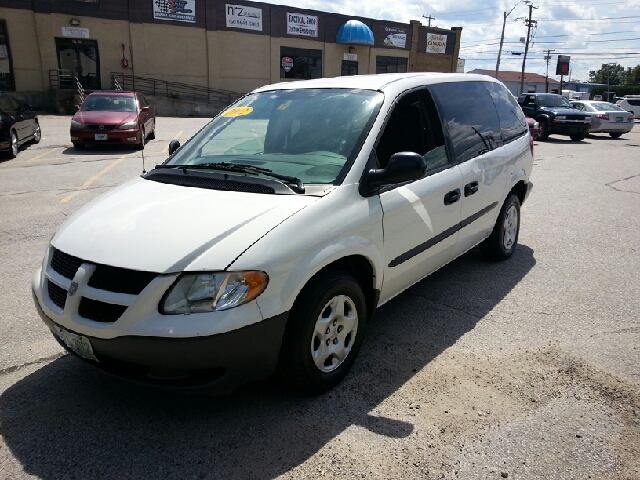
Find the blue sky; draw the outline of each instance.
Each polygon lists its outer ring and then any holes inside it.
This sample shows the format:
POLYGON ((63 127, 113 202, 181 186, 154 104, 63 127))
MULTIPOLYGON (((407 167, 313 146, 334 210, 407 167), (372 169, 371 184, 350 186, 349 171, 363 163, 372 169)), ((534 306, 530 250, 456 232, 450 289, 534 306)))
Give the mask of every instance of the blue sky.
MULTIPOLYGON (((617 63, 626 68, 640 65, 640 0, 584 0, 580 1, 558 0, 540 0, 531 2, 534 7, 532 18, 537 21, 537 26, 531 30, 532 38, 526 62, 526 72, 545 75, 547 65, 545 57, 547 49, 555 50, 550 53, 549 76, 556 79, 555 70, 558 54, 571 56, 571 79, 587 81, 590 70, 600 69, 603 63, 617 63)), ((512 0, 507 2, 496 0, 477 1, 461 0, 447 2, 428 0, 421 2, 409 1, 404 3, 387 0, 278 0, 274 3, 318 10, 408 23, 412 19, 419 20, 426 26, 428 21, 424 16, 434 17, 430 25, 448 29, 455 26, 463 27, 460 57, 466 60, 465 71, 479 68, 495 70, 503 21, 503 12, 511 12, 507 18, 500 70, 521 71, 523 55, 516 56, 510 52, 524 52, 524 44, 520 43, 520 37, 526 37, 527 29, 522 18, 528 16, 529 9, 525 1, 512 0)))

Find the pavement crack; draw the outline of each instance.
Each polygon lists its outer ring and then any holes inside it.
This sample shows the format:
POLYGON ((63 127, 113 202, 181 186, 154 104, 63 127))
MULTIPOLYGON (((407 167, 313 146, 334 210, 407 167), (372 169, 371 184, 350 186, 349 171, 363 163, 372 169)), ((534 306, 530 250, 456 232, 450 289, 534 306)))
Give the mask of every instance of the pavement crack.
POLYGON ((57 354, 46 357, 40 358, 34 361, 28 362, 22 364, 9 367, 0 370, 0 377, 14 372, 30 366, 40 364, 47 363, 67 355, 66 353, 62 352, 57 354))
POLYGON ((640 174, 636 174, 625 178, 616 180, 612 182, 605 184, 608 188, 609 187, 614 190, 620 192, 631 193, 640 194, 640 192, 631 190, 626 190, 615 187, 614 184, 630 180, 640 176, 640 174))

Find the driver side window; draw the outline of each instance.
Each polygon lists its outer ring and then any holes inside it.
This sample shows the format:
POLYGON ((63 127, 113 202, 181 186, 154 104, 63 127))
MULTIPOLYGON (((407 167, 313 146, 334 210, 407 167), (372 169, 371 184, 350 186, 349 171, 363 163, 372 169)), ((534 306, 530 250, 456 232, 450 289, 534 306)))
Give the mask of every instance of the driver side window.
POLYGON ((425 90, 411 93, 402 98, 393 109, 376 148, 376 155, 379 168, 385 168, 393 154, 401 152, 413 152, 422 155, 427 162, 427 173, 449 164, 442 131, 442 127, 434 104, 429 92, 425 90))

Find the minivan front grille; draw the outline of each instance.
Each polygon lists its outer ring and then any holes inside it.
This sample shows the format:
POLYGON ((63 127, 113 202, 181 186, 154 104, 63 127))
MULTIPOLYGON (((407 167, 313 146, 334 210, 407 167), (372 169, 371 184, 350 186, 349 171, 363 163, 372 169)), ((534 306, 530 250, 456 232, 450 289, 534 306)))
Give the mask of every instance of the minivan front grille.
POLYGON ((103 265, 98 265, 95 271, 88 282, 89 286, 97 289, 106 290, 117 293, 122 293, 135 295, 140 294, 145 287, 158 275, 152 272, 138 271, 103 265))
POLYGON ((112 323, 116 321, 120 318, 127 308, 126 306, 111 304, 83 297, 81 300, 78 312, 81 317, 98 322, 105 323, 112 323))
POLYGON ((49 297, 54 304, 63 310, 65 306, 66 302, 67 292, 68 291, 47 279, 47 289, 49 297))
POLYGON ((78 269, 84 262, 83 260, 65 253, 57 249, 54 249, 51 264, 52 269, 64 277, 71 280, 73 279, 78 269))

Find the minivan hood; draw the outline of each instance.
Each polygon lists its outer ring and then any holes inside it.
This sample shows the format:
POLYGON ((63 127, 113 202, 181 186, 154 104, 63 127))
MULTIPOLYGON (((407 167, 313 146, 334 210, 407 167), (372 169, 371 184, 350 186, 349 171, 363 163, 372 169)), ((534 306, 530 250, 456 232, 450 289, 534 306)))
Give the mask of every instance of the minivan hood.
POLYGON ((66 253, 90 262, 136 270, 167 273, 189 270, 189 265, 197 263, 197 270, 223 270, 267 232, 318 198, 301 195, 272 195, 182 187, 138 178, 129 182, 90 203, 67 220, 50 241, 54 247, 66 253))
POLYGON ((122 112, 100 111, 79 111, 74 114, 73 120, 86 124, 95 124, 118 125, 126 122, 137 121, 137 114, 134 112, 122 112))

